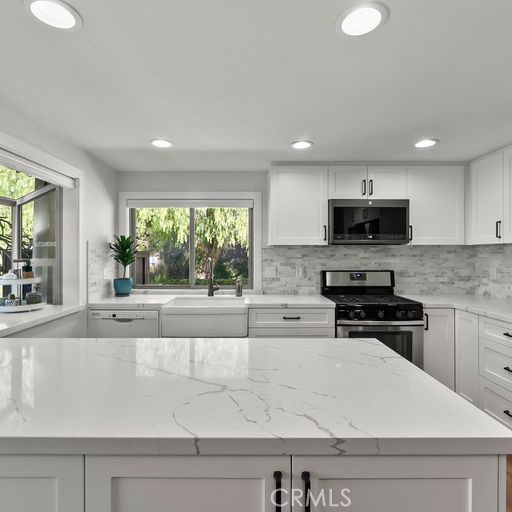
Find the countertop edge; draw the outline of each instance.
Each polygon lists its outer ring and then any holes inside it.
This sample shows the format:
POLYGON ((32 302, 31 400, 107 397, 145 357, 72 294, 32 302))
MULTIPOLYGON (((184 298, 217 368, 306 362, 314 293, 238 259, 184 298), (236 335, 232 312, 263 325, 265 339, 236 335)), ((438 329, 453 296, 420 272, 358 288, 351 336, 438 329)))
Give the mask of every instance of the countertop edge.
MULTIPOLYGON (((63 305, 59 305, 59 310, 56 311, 51 309, 53 305, 47 305, 45 308, 37 312, 38 316, 34 318, 30 318, 23 322, 6 328, 0 328, 0 338, 43 324, 47 323, 51 321, 83 311, 86 309, 86 305, 71 305, 67 306, 63 305)), ((33 312, 25 312, 23 313, 3 313, 3 315, 29 315, 33 312)))

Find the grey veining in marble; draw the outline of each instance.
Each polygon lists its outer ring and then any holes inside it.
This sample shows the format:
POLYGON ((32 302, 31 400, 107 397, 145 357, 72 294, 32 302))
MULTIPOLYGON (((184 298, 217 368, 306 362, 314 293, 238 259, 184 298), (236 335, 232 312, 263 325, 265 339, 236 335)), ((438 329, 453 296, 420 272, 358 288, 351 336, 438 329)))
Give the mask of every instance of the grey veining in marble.
POLYGON ((87 241, 87 272, 88 302, 92 302, 109 297, 113 295, 113 287, 112 280, 116 277, 117 267, 111 256, 108 242, 87 241))
POLYGON ((337 455, 503 453, 512 451, 512 433, 376 340, 274 339, 144 339, 108 340, 86 339, 40 340, 0 340, 0 453, 122 453, 173 454, 318 454, 337 455))

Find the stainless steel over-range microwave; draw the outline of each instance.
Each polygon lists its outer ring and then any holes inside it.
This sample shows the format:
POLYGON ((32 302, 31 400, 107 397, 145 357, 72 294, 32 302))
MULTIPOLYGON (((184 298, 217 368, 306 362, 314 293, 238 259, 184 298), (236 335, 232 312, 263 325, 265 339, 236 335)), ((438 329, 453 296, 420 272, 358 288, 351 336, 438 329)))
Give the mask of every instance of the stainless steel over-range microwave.
POLYGON ((352 200, 337 199, 329 201, 329 244, 407 244, 412 238, 412 228, 409 224, 409 200, 378 200, 356 199, 352 200))

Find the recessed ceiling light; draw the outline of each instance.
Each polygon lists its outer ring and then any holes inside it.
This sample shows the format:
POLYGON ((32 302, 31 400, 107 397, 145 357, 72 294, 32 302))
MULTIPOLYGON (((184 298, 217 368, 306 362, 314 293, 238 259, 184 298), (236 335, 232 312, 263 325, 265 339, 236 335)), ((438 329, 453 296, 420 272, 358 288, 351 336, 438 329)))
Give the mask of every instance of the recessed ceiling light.
POLYGON ((439 143, 439 139, 427 138, 426 139, 422 139, 415 143, 415 147, 418 148, 428 148, 433 146, 439 143))
POLYGON ((374 2, 367 2, 356 5, 345 11, 338 19, 336 23, 336 29, 338 33, 350 36, 361 36, 373 31, 385 23, 389 14, 387 7, 382 4, 374 2))
POLYGON ((66 3, 60 0, 23 0, 24 9, 40 21, 54 28, 65 30, 76 30, 82 26, 82 19, 78 12, 72 7, 66 3))
POLYGON ((165 139, 153 139, 150 141, 152 145, 158 148, 170 148, 174 146, 173 142, 170 141, 165 139))
POLYGON ((290 146, 295 149, 308 149, 313 146, 313 142, 309 141, 295 141, 291 143, 290 146))

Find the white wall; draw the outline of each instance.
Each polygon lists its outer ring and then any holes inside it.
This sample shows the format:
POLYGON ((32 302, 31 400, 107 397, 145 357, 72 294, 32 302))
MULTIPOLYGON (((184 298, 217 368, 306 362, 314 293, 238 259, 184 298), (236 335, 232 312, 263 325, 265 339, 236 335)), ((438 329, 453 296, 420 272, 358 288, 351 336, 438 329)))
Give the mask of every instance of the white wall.
POLYGON ((117 230, 117 173, 109 167, 96 159, 86 152, 4 103, 0 102, 0 147, 79 180, 79 192, 65 191, 64 204, 64 242, 63 257, 64 302, 70 304, 86 302, 86 240, 109 241, 117 230))

